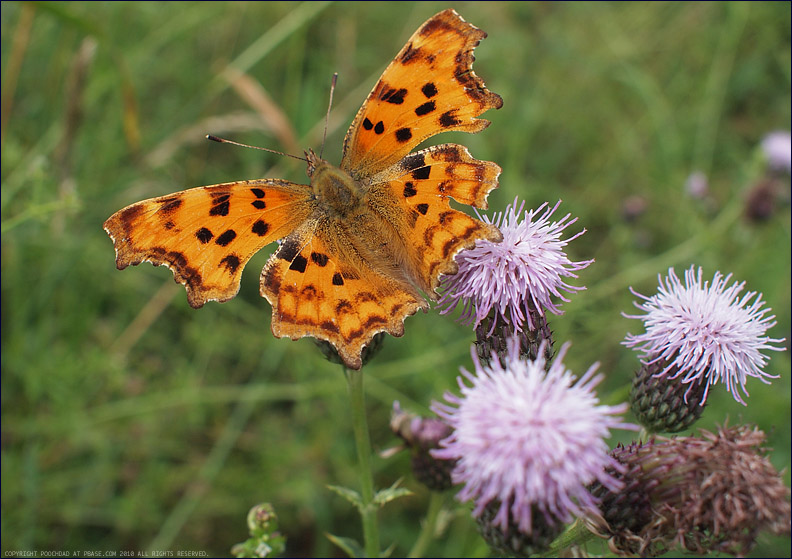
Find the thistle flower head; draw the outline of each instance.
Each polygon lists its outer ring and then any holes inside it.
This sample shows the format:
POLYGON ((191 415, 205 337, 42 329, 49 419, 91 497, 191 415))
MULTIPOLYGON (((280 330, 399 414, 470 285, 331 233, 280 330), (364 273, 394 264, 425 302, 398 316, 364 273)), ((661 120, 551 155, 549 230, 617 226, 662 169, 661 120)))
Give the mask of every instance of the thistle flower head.
POLYGON ((697 199, 704 199, 709 193, 709 184, 707 175, 700 171, 696 171, 688 176, 684 186, 686 194, 692 198, 697 199))
POLYGON ((532 514, 541 513, 549 524, 567 521, 596 505, 586 486, 596 480, 606 487, 618 489, 619 485, 605 470, 608 465, 618 471, 620 467, 608 454, 609 449, 604 440, 611 428, 634 428, 617 417, 627 406, 600 406, 593 389, 602 379, 602 375, 595 375, 596 366, 592 366, 582 377, 576 378, 562 363, 569 344, 563 347, 547 371, 543 350, 535 361, 520 358, 518 342, 512 341, 505 364, 494 357, 486 367, 479 362, 473 349, 475 375, 464 370, 458 380, 461 396, 445 393, 446 403, 433 402, 432 409, 455 429, 449 437, 440 442, 441 449, 432 451, 435 457, 457 461, 452 474, 453 482, 464 484, 457 499, 475 501, 474 516, 479 517, 489 507, 495 506, 497 511, 492 522, 506 533, 508 525, 516 525, 521 532, 530 534, 535 523, 532 514))
POLYGON ((701 402, 706 401, 709 387, 721 381, 736 400, 745 405, 741 392, 748 396, 745 384, 748 377, 755 377, 768 384, 767 378, 778 378, 763 371, 768 358, 760 352, 766 350, 781 351, 782 347, 771 345, 785 341, 765 336, 767 329, 775 325, 774 316, 766 316, 772 309, 763 307, 762 295, 750 291, 739 297, 746 283, 735 283, 727 287, 731 274, 724 277, 720 272, 716 272, 710 285, 708 281, 702 282, 702 270, 692 267, 685 272, 684 286, 671 267, 668 277, 659 279, 660 286, 657 294, 649 297, 630 290, 645 301, 634 304, 647 314, 623 316, 643 320, 647 332, 639 335, 628 334, 623 344, 642 352, 642 361, 648 365, 660 363, 664 366, 657 375, 672 379, 681 378, 682 384, 689 384, 689 391, 702 382, 707 384, 701 402))
POLYGON ((776 131, 766 135, 761 142, 761 149, 767 161, 768 166, 774 170, 785 171, 789 174, 792 169, 792 137, 788 131, 776 131))
POLYGON ((455 257, 460 269, 456 275, 444 277, 441 287, 444 292, 439 304, 442 314, 452 312, 461 301, 463 307, 462 322, 477 325, 493 311, 520 332, 525 325, 530 330, 535 328, 530 314, 533 310, 543 316, 545 310, 557 315, 563 313, 551 298, 556 297, 563 301, 568 301, 561 292, 574 292, 585 288, 572 286, 564 282, 564 278, 577 276, 573 273, 591 264, 593 260, 574 262, 562 251, 570 241, 583 234, 584 230, 567 239, 560 239, 564 229, 576 221, 568 214, 559 220, 550 222, 550 218, 559 206, 560 201, 550 209, 546 203, 534 210, 523 212, 524 201, 518 207, 516 198, 514 203, 490 220, 487 216, 481 218, 486 222, 495 224, 501 231, 504 239, 499 243, 479 239, 473 248, 460 253, 455 257))
POLYGON ((753 427, 744 425, 735 427, 724 426, 715 433, 702 430, 699 437, 659 438, 644 443, 615 448, 612 455, 625 469, 615 475, 625 483, 619 492, 611 492, 595 486, 592 491, 601 498, 602 519, 607 523, 598 530, 610 540, 611 549, 620 554, 652 557, 678 546, 687 551, 702 554, 714 551, 745 555, 752 548, 760 531, 767 530, 779 535, 790 533, 789 490, 767 456, 764 433, 753 427))
POLYGON ((413 473, 418 481, 422 483, 431 490, 442 491, 452 487, 451 474, 454 465, 454 461, 439 459, 430 454, 430 450, 438 448, 440 441, 451 434, 451 427, 439 418, 433 417, 422 417, 402 409, 397 400, 393 406, 390 424, 392 431, 402 439, 411 452, 411 460, 413 473))

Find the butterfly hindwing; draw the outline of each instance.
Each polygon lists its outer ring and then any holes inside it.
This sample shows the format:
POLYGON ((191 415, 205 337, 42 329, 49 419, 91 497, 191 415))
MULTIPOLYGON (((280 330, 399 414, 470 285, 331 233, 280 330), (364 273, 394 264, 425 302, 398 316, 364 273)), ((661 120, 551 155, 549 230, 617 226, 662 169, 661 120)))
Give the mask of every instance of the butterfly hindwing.
POLYGON ((401 196, 413 205, 451 198, 460 203, 482 209, 487 209, 487 196, 498 184, 498 179, 501 169, 496 163, 474 159, 465 147, 457 144, 444 144, 427 148, 411 154, 392 167, 372 177, 371 183, 397 181, 404 186, 401 196), (420 182, 421 188, 415 187, 420 182))
POLYGON ((322 233, 333 226, 312 224, 311 227, 300 229, 285 239, 278 250, 270 259, 261 275, 261 293, 273 307, 272 330, 275 336, 296 339, 309 335, 331 343, 347 366, 358 370, 362 364, 360 355, 364 347, 376 333, 386 331, 395 336, 403 335, 403 318, 427 307, 426 301, 413 291, 364 265, 353 266, 347 260, 334 256, 344 252, 336 246, 344 240, 344 233, 334 232, 331 239, 322 233))
MULTIPOLYGON (((486 208, 486 196, 496 185, 501 168, 493 163, 473 159, 465 147, 454 144, 447 144, 428 148, 409 155, 400 162, 374 178, 378 182, 371 186, 371 193, 385 189, 391 196, 368 196, 371 201, 387 199, 389 204, 398 203, 401 211, 390 213, 389 219, 401 221, 398 228, 406 232, 411 241, 405 244, 414 280, 428 296, 434 299, 440 274, 454 274, 458 270, 453 256, 464 248, 471 248, 477 239, 500 240, 501 234, 495 226, 484 223, 452 208, 449 203, 451 198, 461 203, 486 208)), ((374 203, 372 210, 381 214, 389 210, 374 203)))

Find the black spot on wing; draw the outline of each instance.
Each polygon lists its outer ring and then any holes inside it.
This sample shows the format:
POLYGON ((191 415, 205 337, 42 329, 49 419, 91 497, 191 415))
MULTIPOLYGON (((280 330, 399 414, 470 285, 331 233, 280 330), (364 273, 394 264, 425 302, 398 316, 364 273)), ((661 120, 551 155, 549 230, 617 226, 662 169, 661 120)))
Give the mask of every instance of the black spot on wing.
POLYGON ((451 127, 460 124, 461 120, 458 119, 456 115, 457 109, 452 109, 442 114, 439 119, 439 124, 443 127, 451 127))
POLYGON ((408 141, 412 138, 412 131, 408 128, 401 128, 395 132, 396 139, 400 143, 404 143, 408 141))
POLYGON ((328 256, 322 253, 312 252, 310 256, 312 261, 318 265, 318 266, 323 267, 327 265, 328 261, 328 256))
POLYGON ((356 303, 360 304, 368 302, 377 302, 377 298, 373 293, 369 292, 362 292, 357 294, 355 298, 356 303))
POLYGON ((461 162, 462 160, 461 150, 454 146, 449 145, 447 146, 438 146, 433 149, 433 153, 437 158, 441 158, 445 161, 450 162, 461 162))
POLYGON ((257 198, 264 198, 265 196, 265 191, 261 189, 257 188, 252 188, 251 191, 257 198))
POLYGON ((374 130, 375 134, 379 135, 383 133, 385 129, 384 126, 383 121, 380 121, 375 125, 374 130))
POLYGON ((417 195, 417 191, 414 184, 413 183, 409 181, 405 183, 403 193, 404 197, 407 198, 417 195))
POLYGON ((408 92, 406 89, 402 88, 397 90, 392 88, 388 88, 380 95, 380 99, 389 103, 399 105, 404 103, 404 99, 408 92))
POLYGON ((425 167, 425 158, 424 154, 416 153, 407 156, 403 158, 401 162, 401 166, 404 171, 411 171, 421 167, 425 167))
POLYGON ((199 288, 202 284, 202 277, 199 271, 192 267, 188 266, 186 258, 183 253, 176 251, 167 251, 162 247, 152 247, 150 250, 151 255, 155 256, 160 262, 154 262, 154 265, 160 265, 160 263, 167 263, 176 269, 175 278, 181 283, 183 283, 195 289, 199 288))
POLYGON ((332 280, 332 284, 337 286, 341 286, 344 285, 344 280, 342 276, 337 272, 333 275, 332 280))
POLYGON ((420 89, 426 98, 431 98, 437 95, 438 91, 434 83, 428 82, 420 89))
POLYGON ((208 243, 214 236, 210 230, 204 227, 203 227, 197 231, 195 235, 198 240, 203 244, 208 243))
POLYGON ((212 207, 209 213, 210 216, 227 216, 230 208, 230 202, 229 204, 230 195, 226 193, 212 193, 212 207))
POLYGON ((401 64, 408 64, 420 58, 421 48, 414 48, 411 42, 406 47, 404 52, 400 58, 401 64))
POLYGON ((257 209, 262 210, 266 208, 266 204, 265 201, 261 200, 256 200, 251 203, 251 205, 257 209))
POLYGON ((231 229, 228 229, 217 238, 215 242, 219 245, 224 247, 231 243, 235 239, 237 235, 235 231, 231 229))
POLYGON ((296 271, 300 273, 304 273, 307 265, 307 259, 301 255, 297 255, 291 263, 288 269, 296 271))
POLYGON ((371 130, 374 126, 372 122, 367 118, 364 118, 362 125, 365 130, 371 130))
POLYGON ((279 259, 288 261, 292 261, 297 254, 299 253, 300 249, 299 243, 293 239, 287 239, 281 246, 277 253, 279 259))
POLYGON ((434 101, 429 101, 424 103, 416 108, 414 112, 418 116, 423 116, 432 112, 436 110, 436 106, 434 101))
POLYGON ((385 317, 376 315, 372 315, 363 323, 364 330, 367 329, 387 324, 387 321, 385 317))
POLYGON ((182 204, 182 199, 179 197, 169 197, 159 200, 162 205, 159 211, 166 214, 169 214, 178 209, 182 204))
POLYGON ((413 170, 412 177, 417 180, 423 180, 428 179, 430 175, 431 167, 427 166, 413 170))
POLYGON ((432 245, 434 237, 441 228, 437 225, 433 225, 425 229, 423 239, 424 245, 428 247, 432 245))
POLYGON ((132 222, 142 213, 142 205, 136 204, 121 211, 118 215, 118 219, 124 227, 124 229, 128 231, 130 227, 132 222))
POLYGON ((259 236, 264 236, 268 232, 269 228, 268 224, 261 220, 257 220, 254 224, 251 229, 253 233, 259 236))
POLYGON ((152 247, 151 252, 157 255, 159 259, 169 263, 174 266, 180 269, 187 268, 187 260, 183 253, 176 251, 167 251, 161 247, 152 247))
POLYGON ((421 203, 416 206, 417 211, 423 215, 425 215, 428 211, 428 204, 424 203, 421 203))
POLYGON ((447 30, 453 32, 458 32, 453 28, 445 21, 439 18, 432 18, 425 23, 417 32, 422 36, 430 36, 442 30, 447 30))
POLYGON ((240 261, 237 255, 231 254, 226 256, 220 261, 220 265, 225 267, 231 274, 234 274, 240 265, 240 261))

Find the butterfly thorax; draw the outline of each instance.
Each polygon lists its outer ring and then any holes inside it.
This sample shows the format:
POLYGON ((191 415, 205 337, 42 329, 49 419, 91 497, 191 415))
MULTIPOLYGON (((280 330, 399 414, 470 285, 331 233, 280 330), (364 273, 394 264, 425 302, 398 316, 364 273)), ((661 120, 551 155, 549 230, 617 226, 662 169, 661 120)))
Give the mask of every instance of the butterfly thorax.
POLYGON ((351 176, 339 168, 318 157, 314 152, 309 150, 306 154, 308 158, 308 174, 311 179, 311 185, 320 203, 329 211, 335 214, 335 217, 347 218, 359 208, 363 202, 363 192, 361 188, 351 176))

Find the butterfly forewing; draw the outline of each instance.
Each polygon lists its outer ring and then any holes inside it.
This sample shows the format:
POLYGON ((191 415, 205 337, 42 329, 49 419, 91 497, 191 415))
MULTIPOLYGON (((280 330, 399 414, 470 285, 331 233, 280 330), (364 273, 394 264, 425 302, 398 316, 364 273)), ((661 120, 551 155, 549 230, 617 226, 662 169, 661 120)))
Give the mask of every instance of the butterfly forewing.
POLYGON ((275 179, 238 182, 195 188, 133 204, 113 214, 104 224, 104 228, 113 240, 116 248, 116 262, 119 269, 146 261, 167 266, 173 271, 176 281, 186 286, 190 305, 197 308, 211 300, 226 301, 237 294, 243 269, 251 257, 264 246, 286 235, 309 216, 312 210, 309 187, 275 179))
POLYGON ((488 125, 489 121, 474 118, 491 108, 499 108, 503 105, 500 96, 487 90, 482 80, 472 70, 473 50, 487 33, 466 22, 453 10, 448 9, 432 17, 419 28, 387 68, 359 111, 346 136, 341 167, 357 179, 364 179, 398 162, 422 141, 443 131, 458 130, 477 133, 488 125))

